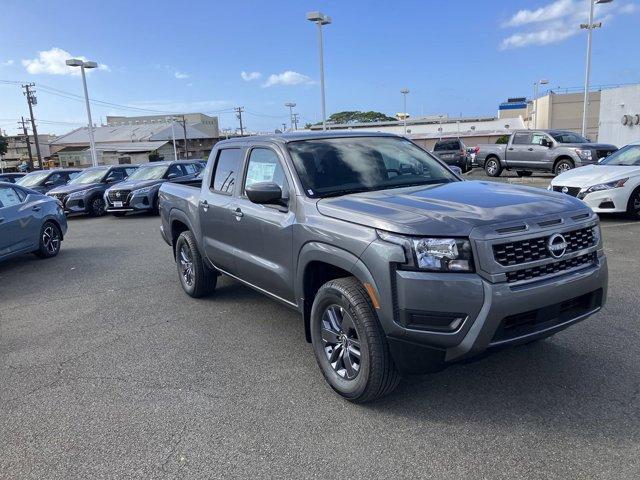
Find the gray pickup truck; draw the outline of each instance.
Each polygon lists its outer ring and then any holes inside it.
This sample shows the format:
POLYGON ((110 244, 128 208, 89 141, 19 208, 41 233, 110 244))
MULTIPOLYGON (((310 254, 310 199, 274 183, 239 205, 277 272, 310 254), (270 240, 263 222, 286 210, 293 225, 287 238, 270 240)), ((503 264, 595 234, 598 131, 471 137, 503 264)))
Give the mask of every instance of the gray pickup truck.
MULTIPOLYGON (((213 293, 218 275, 225 274, 300 312, 307 339, 311 343, 320 369, 332 389, 352 402, 374 400, 395 388, 401 374, 434 372, 450 364, 500 347, 531 342, 552 335, 600 310, 607 295, 607 269, 597 217, 584 203, 570 196, 535 188, 487 182, 463 181, 442 162, 405 138, 384 134, 335 132, 237 138, 216 143, 199 187, 165 183, 160 187, 161 234, 173 251, 182 288, 193 298, 213 293)), ((250 330, 251 318, 243 324, 250 330)))
POLYGON ((557 175, 576 167, 594 164, 617 150, 616 145, 592 143, 587 139, 571 131, 553 130, 521 130, 513 132, 510 136, 507 144, 483 144, 477 146, 476 163, 485 169, 488 176, 495 177, 499 176, 503 170, 516 170, 518 176, 530 176, 533 171, 542 171, 551 172, 557 175))

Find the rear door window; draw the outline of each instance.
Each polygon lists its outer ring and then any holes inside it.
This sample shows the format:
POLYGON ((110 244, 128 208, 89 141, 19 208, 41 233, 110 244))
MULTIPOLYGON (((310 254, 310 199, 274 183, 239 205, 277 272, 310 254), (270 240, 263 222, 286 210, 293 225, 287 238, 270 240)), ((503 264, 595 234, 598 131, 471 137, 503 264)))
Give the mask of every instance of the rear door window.
POLYGON ((12 187, 0 186, 0 208, 13 207, 11 206, 19 205, 23 200, 16 190, 12 187))
POLYGON ((210 187, 213 191, 232 196, 242 157, 242 150, 238 148, 229 148, 220 150, 217 155, 215 168, 210 187))
POLYGON ((513 138, 512 144, 517 145, 524 145, 529 144, 530 134, 525 132, 520 132, 522 133, 516 133, 513 138))

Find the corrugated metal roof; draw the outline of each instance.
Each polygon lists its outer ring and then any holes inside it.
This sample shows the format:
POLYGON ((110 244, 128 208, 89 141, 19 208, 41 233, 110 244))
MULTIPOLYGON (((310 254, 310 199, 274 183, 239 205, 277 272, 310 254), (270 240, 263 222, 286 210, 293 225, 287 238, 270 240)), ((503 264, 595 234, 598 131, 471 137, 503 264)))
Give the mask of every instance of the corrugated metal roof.
MULTIPOLYGON (((126 143, 150 141, 171 140, 172 136, 171 125, 164 123, 153 123, 145 124, 141 123, 132 125, 124 125, 102 126, 94 128, 94 138, 96 143, 106 143, 121 142, 126 143)), ((72 131, 67 134, 54 139, 51 143, 52 145, 89 144, 88 127, 84 127, 72 131)), ((187 139, 195 139, 214 138, 212 134, 197 128, 198 124, 194 125, 186 125, 187 139)), ((184 139, 183 127, 180 124, 176 123, 174 127, 176 140, 184 139)))
POLYGON ((127 142, 105 143, 96 146, 96 150, 107 151, 107 152, 111 151, 127 153, 138 152, 148 152, 156 150, 170 142, 164 141, 149 141, 147 142, 127 142))

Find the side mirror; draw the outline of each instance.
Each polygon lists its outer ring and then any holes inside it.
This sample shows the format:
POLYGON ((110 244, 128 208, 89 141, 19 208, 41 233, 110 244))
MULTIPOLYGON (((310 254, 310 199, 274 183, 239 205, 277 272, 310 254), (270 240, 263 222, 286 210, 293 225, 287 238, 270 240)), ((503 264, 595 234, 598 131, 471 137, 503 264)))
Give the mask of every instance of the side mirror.
POLYGON ((541 141, 541 145, 548 148, 551 148, 553 145, 551 141, 545 138, 544 137, 541 141))
POLYGON ((448 167, 450 168, 449 169, 459 176, 462 176, 463 173, 461 168, 457 166, 453 165, 452 165, 448 167))
POLYGON ((248 186, 245 189, 246 194, 250 201, 257 204, 274 204, 281 205, 283 204, 282 193, 280 186, 273 182, 259 182, 248 186))

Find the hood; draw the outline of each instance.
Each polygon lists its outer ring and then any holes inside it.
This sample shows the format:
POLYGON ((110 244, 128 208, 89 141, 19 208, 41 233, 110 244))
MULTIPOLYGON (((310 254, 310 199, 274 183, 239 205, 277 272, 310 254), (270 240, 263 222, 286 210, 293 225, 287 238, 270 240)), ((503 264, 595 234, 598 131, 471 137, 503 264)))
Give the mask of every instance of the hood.
POLYGON ((91 183, 89 184, 85 184, 79 185, 71 184, 60 186, 50 190, 48 193, 53 194, 68 194, 79 191, 86 190, 105 185, 101 183, 91 183))
POLYGON ((585 204, 573 197, 537 188, 490 182, 474 181, 464 181, 434 186, 412 187, 354 194, 336 198, 321 199, 317 203, 318 210, 323 215, 391 232, 412 235, 468 236, 473 228, 480 226, 525 219, 568 211, 588 210, 585 204))
POLYGON ((159 185, 165 182, 165 179, 155 179, 151 180, 138 180, 124 181, 117 184, 110 189, 117 190, 133 190, 142 188, 150 186, 159 185))
POLYGON ((591 165, 570 170, 555 177, 550 183, 555 186, 587 187, 602 183, 606 183, 632 176, 640 176, 640 166, 593 165, 591 165))
POLYGON ((561 147, 565 147, 578 148, 598 150, 619 150, 616 146, 611 144, 591 143, 559 143, 558 146, 561 147))

